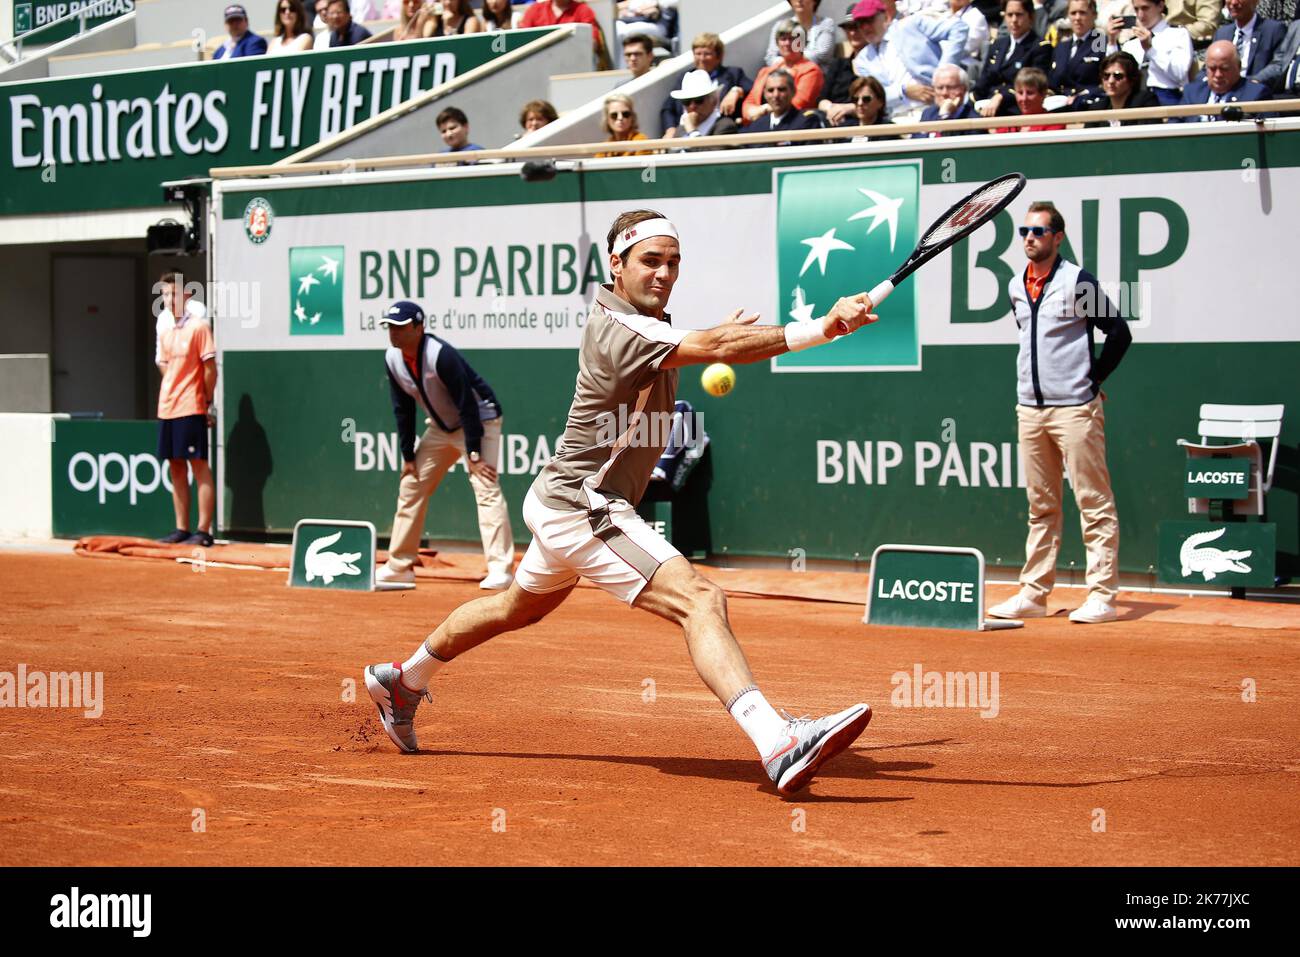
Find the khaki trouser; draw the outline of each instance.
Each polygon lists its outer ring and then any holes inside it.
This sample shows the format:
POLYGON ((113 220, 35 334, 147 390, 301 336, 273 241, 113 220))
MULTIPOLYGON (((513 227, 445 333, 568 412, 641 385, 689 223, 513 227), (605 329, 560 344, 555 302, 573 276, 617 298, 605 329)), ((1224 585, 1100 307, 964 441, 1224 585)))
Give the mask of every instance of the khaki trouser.
POLYGON ((1099 397, 1082 406, 1048 407, 1017 406, 1019 445, 1027 486, 1029 530, 1026 549, 1027 559, 1020 577, 1022 588, 1034 592, 1040 601, 1054 588, 1062 522, 1062 473, 1065 465, 1081 516, 1082 535, 1087 555, 1087 581, 1089 593, 1112 603, 1118 592, 1118 519, 1106 461, 1103 404, 1099 397))
MULTIPOLYGON (((418 562, 418 549, 429 499, 449 469, 466 455, 463 429, 448 435, 426 421, 427 429, 416 445, 415 474, 403 476, 400 484, 397 509, 394 519, 387 566, 394 572, 405 572, 418 562)), ((497 482, 487 483, 470 473, 469 479, 475 495, 481 538, 489 574, 511 571, 514 555, 513 537, 505 499, 497 482)), ((485 422, 481 453, 485 462, 496 466, 501 443, 502 419, 485 422)))

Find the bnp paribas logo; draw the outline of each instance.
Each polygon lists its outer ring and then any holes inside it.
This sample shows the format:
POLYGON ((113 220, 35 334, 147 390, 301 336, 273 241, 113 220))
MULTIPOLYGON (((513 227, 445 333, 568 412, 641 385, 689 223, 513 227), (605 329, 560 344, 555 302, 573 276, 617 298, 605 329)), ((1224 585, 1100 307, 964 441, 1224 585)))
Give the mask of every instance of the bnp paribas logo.
POLYGON ((292 335, 343 335, 344 246, 324 246, 320 247, 292 247, 289 252, 289 275, 290 279, 289 302, 293 303, 290 319, 290 331, 292 335))
MULTIPOLYGON (((777 313, 782 323, 821 317, 843 296, 866 291, 890 275, 913 248, 918 238, 920 164, 915 162, 775 169, 778 294, 777 313)), ((878 311, 881 321, 855 334, 820 347, 777 356, 772 369, 783 372, 909 370, 920 369, 920 346, 913 280, 903 282, 878 311)))

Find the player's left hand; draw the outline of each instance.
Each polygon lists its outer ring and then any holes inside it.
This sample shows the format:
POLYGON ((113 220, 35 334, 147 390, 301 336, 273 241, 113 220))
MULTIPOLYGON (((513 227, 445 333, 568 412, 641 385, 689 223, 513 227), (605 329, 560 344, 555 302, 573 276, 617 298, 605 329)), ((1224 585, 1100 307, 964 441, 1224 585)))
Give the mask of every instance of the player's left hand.
POLYGON ((760 317, 757 313, 744 316, 744 309, 737 309, 727 318, 727 323, 732 324, 744 324, 746 325, 754 323, 760 317))
POLYGON ((854 296, 841 298, 823 319, 823 333, 829 338, 850 334, 865 325, 876 322, 879 317, 871 312, 872 303, 868 293, 860 293, 854 296))

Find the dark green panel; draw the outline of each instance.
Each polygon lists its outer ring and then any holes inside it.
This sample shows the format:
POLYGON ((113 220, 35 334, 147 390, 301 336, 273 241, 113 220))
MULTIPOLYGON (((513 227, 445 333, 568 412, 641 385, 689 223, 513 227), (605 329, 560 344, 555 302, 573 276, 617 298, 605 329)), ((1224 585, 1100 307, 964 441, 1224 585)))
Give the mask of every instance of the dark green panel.
MULTIPOLYGON (((737 367, 737 388, 723 399, 707 395, 699 384, 699 368, 684 369, 679 393, 700 411, 712 442, 708 510, 714 552, 784 556, 801 547, 809 557, 866 558, 879 543, 963 545, 980 548, 989 564, 1016 565, 1023 561, 1026 524, 1025 491, 1016 485, 1015 346, 925 346, 922 372, 900 375, 773 374, 765 364, 737 367), (869 485, 844 443, 898 442, 903 458, 880 485, 874 467, 869 485), (818 483, 817 442, 840 442, 844 482, 818 483), (969 473, 973 454, 981 483, 962 486, 951 471, 945 485, 939 481, 949 454, 969 473), (916 484, 917 442, 929 442, 942 459, 916 484), (1007 477, 1000 458, 1005 443, 1011 454, 1007 477), (989 464, 989 446, 1000 459, 989 464)), ((239 530, 290 530, 298 519, 308 516, 371 520, 383 537, 390 530, 398 483, 395 463, 358 471, 356 433, 394 432, 381 353, 377 352, 224 353, 228 469, 225 524, 239 530)), ((1106 388, 1108 459, 1119 507, 1122 569, 1155 575, 1158 521, 1186 517, 1180 437, 1194 437, 1200 402, 1300 404, 1300 343, 1160 345, 1135 344, 1106 388), (1212 394, 1187 384, 1216 383, 1212 394)), ((524 493, 564 425, 576 372, 575 354, 567 350, 466 351, 467 359, 490 382, 504 404, 508 451, 502 477, 517 541, 528 541, 519 510, 524 493)), ((1300 491, 1300 420, 1286 420, 1275 487, 1268 500, 1269 520, 1278 524, 1279 572, 1293 573, 1300 553, 1297 495, 1300 491)), ((472 494, 463 471, 456 470, 433 497, 426 529, 429 535, 474 541, 478 538, 472 494)), ((1060 567, 1082 582, 1083 554, 1078 517, 1067 488, 1060 567)))

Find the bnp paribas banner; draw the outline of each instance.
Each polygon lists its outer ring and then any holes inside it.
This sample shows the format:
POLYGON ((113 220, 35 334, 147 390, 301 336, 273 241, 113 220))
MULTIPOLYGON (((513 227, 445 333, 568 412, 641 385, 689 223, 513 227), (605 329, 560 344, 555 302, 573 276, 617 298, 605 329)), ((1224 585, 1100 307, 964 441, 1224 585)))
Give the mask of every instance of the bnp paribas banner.
MULTIPOLYGON (((1195 438, 1200 403, 1281 403, 1300 409, 1300 270, 1294 269, 1295 202, 1300 192, 1300 132, 1195 135, 1163 129, 1137 140, 1127 131, 1063 142, 1027 134, 1014 148, 974 137, 867 148, 860 157, 800 151, 734 151, 714 164, 658 158, 598 165, 530 184, 508 166, 429 171, 428 175, 243 183, 221 194, 213 289, 227 426, 225 519, 236 527, 287 530, 302 516, 372 521, 383 536, 391 524, 400 460, 381 351, 388 341, 377 320, 391 301, 412 298, 425 309, 429 329, 460 347, 506 408, 500 470, 518 533, 527 536, 518 509, 529 484, 553 454, 572 396, 576 348, 594 288, 610 278, 605 233, 619 211, 650 207, 674 219, 682 236, 683 265, 669 308, 675 325, 690 329, 713 326, 741 307, 775 324, 823 314, 837 298, 870 288, 893 271, 928 223, 981 182, 1014 169, 1026 173, 1029 185, 1004 215, 912 276, 882 305, 880 322, 836 344, 737 368, 736 387, 722 399, 703 392, 697 372, 683 371, 679 395, 696 404, 710 438, 708 529, 714 552, 864 559, 881 543, 977 546, 992 566, 1023 561, 1026 531, 1024 474, 1015 432, 1017 331, 1006 286, 1026 263, 1016 230, 1033 200, 1054 201, 1067 222, 1064 256, 1089 268, 1133 331, 1134 345, 1104 389, 1108 456, 1121 522, 1121 566, 1157 582, 1159 522, 1187 519, 1185 438, 1195 438)), ((471 491, 458 470, 430 512, 429 535, 477 540, 471 491)), ((1279 572, 1300 566, 1297 491, 1281 478, 1269 495, 1269 520, 1278 524, 1279 572)), ((1083 555, 1077 513, 1067 493, 1061 579, 1082 582, 1083 555)), ((1279 469, 1300 442, 1300 416, 1285 421, 1279 469)))
MULTIPOLYGON (((549 30, 528 30, 316 51, 280 57, 257 57, 82 76, 0 84, 5 113, 0 126, 0 215, 159 205, 161 182, 206 175, 211 167, 271 163, 331 136, 546 34, 549 30)), ((429 150, 442 149, 431 127, 429 150)))
POLYGON ((36 31, 26 42, 37 44, 51 44, 75 35, 80 27, 80 18, 58 23, 66 17, 84 16, 87 28, 98 26, 135 9, 135 0, 13 0, 13 30, 16 38, 36 31))

